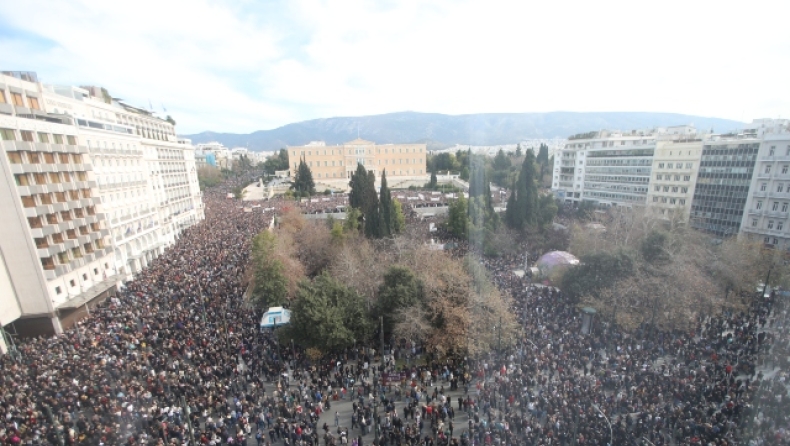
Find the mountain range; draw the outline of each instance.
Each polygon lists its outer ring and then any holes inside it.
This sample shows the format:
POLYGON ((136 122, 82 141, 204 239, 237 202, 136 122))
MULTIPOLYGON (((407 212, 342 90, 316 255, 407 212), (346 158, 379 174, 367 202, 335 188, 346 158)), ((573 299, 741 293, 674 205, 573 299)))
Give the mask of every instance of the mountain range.
POLYGON ((565 138, 575 134, 604 129, 615 130, 647 129, 657 127, 694 124, 700 130, 713 130, 719 134, 744 127, 744 123, 726 119, 670 113, 638 112, 558 112, 536 113, 490 113, 457 115, 411 112, 399 112, 386 114, 354 117, 337 117, 304 121, 269 130, 260 130, 247 134, 223 133, 208 131, 183 137, 190 138, 194 144, 216 141, 230 148, 245 147, 255 151, 273 151, 288 146, 304 145, 311 141, 323 140, 328 144, 338 144, 360 137, 380 144, 393 143, 427 143, 430 149, 440 149, 458 144, 469 145, 487 145, 512 144, 528 139, 542 139, 565 138))

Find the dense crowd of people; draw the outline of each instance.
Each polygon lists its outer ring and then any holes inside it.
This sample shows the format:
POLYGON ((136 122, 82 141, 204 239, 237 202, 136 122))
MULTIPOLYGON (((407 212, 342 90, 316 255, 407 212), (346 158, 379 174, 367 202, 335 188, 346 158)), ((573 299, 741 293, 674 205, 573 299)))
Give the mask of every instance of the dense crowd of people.
MULTIPOLYGON (((206 221, 185 231, 174 245, 108 301, 90 309, 91 315, 63 334, 18 341, 18 355, 0 356, 0 445, 93 445, 224 444, 291 445, 348 444, 363 446, 363 437, 372 435, 378 445, 599 445, 610 444, 789 445, 790 435, 787 372, 790 337, 786 304, 776 296, 755 300, 747 311, 701 319, 693 333, 654 332, 646 327, 629 334, 599 322, 591 334, 582 334, 580 313, 559 289, 535 285, 512 272, 526 263, 519 256, 483 260, 495 283, 511 296, 522 331, 512 348, 473 360, 411 361, 421 353, 419 345, 402 346, 381 366, 366 348, 351 350, 317 363, 308 361, 296 346, 279 346, 272 334, 259 332, 259 313, 244 303, 244 275, 252 237, 270 224, 273 213, 247 212, 226 193, 249 178, 205 192, 206 221), (352 418, 331 420, 332 403, 353 401, 352 418), (395 359, 409 359, 398 368, 395 359)), ((347 198, 339 195, 300 205, 309 214, 338 208, 347 198)), ((290 204, 275 198, 261 206, 276 209, 290 204)), ((458 242, 456 255, 468 252, 468 245, 458 242)), ((429 196, 408 203, 432 204, 429 196)))

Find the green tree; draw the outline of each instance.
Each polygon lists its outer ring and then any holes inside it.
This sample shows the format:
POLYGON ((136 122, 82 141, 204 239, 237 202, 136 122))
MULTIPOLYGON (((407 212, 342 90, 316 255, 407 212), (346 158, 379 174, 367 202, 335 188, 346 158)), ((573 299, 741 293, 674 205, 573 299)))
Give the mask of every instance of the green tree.
POLYGON ((574 299, 578 299, 585 295, 597 296, 600 291, 611 286, 617 281, 631 276, 635 270, 634 260, 624 251, 612 252, 599 252, 582 256, 579 265, 571 268, 565 272, 561 280, 561 286, 564 292, 574 299))
POLYGON ((349 192, 349 203, 351 207, 359 209, 365 216, 370 210, 370 208, 377 204, 377 198, 375 188, 375 178, 372 173, 369 173, 362 164, 357 164, 357 168, 349 182, 350 191, 349 192))
POLYGON ((296 175, 293 183, 292 188, 300 193, 300 195, 315 195, 315 184, 313 180, 312 172, 303 159, 299 163, 296 175))
POLYGON ((517 157, 521 157, 523 154, 522 149, 520 144, 518 144, 515 152, 515 156, 517 157))
POLYGON ((264 170, 267 174, 272 175, 277 171, 280 171, 289 169, 289 164, 288 153, 286 149, 281 149, 276 155, 268 157, 264 163, 264 170))
POLYGON ((539 202, 539 206, 538 223, 541 227, 545 227, 553 222, 554 218, 557 214, 558 208, 556 201, 552 195, 548 194, 540 197, 539 202))
POLYGON ((349 232, 360 231, 361 225, 363 218, 361 211, 357 208, 351 207, 346 210, 346 219, 344 220, 343 227, 344 231, 349 232))
POLYGON ((500 148, 493 160, 493 168, 496 170, 508 170, 511 166, 511 162, 509 158, 505 155, 504 150, 500 148))
POLYGON ((246 194, 246 192, 242 186, 237 186, 232 189, 232 192, 235 198, 241 200, 246 194))
POLYGON ((395 218, 393 205, 390 191, 387 184, 386 171, 382 171, 379 199, 380 219, 380 237, 389 237, 394 233, 393 228, 395 224, 394 219, 395 218))
POLYGON ((384 276, 383 281, 378 291, 378 298, 376 308, 376 312, 378 316, 383 318, 385 336, 389 337, 392 333, 395 322, 395 315, 398 311, 420 303, 424 303, 425 298, 424 291, 424 286, 421 280, 415 275, 411 269, 401 266, 392 266, 384 276))
POLYGON ((430 180, 428 187, 433 190, 435 190, 437 187, 438 180, 437 179, 436 172, 432 170, 430 180))
POLYGON ((402 206, 399 200, 395 199, 393 202, 394 215, 393 226, 393 234, 399 234, 404 230, 405 226, 405 216, 402 209, 402 206))
POLYGON ((448 211, 447 230, 455 236, 459 238, 466 238, 468 235, 468 230, 469 222, 467 201, 462 193, 459 193, 458 198, 450 203, 448 211))
POLYGON ((526 153, 513 193, 515 193, 515 205, 512 212, 506 213, 506 219, 507 223, 512 229, 523 230, 529 227, 533 227, 537 225, 539 217, 539 200, 537 187, 535 158, 533 150, 529 149, 526 153))
POLYGON ((286 336, 291 338, 302 347, 317 349, 324 353, 337 352, 350 347, 356 342, 366 342, 371 334, 371 322, 367 313, 365 300, 355 291, 347 287, 324 272, 311 281, 302 281, 291 309, 291 322, 286 331, 286 336))
POLYGON ((382 221, 379 203, 375 202, 364 215, 364 232, 366 237, 371 238, 381 238, 383 235, 382 221))
POLYGON ((253 279, 251 293, 251 301, 256 308, 266 309, 272 306, 279 306, 286 302, 288 293, 288 283, 283 271, 283 264, 274 257, 275 247, 275 237, 270 231, 264 231, 253 238, 252 252, 253 268, 253 279))
POLYGON ((639 250, 643 257, 648 263, 655 264, 660 264, 669 260, 668 252, 664 249, 667 242, 667 233, 654 229, 644 237, 640 244, 639 250))

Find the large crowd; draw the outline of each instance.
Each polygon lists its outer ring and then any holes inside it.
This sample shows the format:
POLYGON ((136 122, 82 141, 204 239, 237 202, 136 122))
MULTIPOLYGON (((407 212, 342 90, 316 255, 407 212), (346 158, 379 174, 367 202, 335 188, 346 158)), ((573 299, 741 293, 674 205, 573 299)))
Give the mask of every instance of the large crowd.
MULTIPOLYGON (((401 346, 382 367, 366 348, 350 350, 318 363, 309 361, 297 347, 279 345, 272 336, 259 330, 260 312, 244 304, 244 275, 252 237, 270 224, 273 213, 247 212, 226 194, 236 185, 231 182, 205 194, 206 221, 185 231, 174 245, 106 302, 90 308, 91 315, 61 335, 19 340, 16 354, 0 356, 0 445, 107 445, 222 444, 293 445, 348 444, 363 446, 363 436, 373 434, 378 445, 602 445, 609 444, 790 445, 790 401, 786 383, 790 336, 786 304, 776 296, 754 300, 748 311, 701 318, 692 333, 652 332, 647 326, 631 334, 598 322, 591 334, 582 335, 580 314, 560 290, 533 284, 512 272, 523 267, 525 258, 513 257, 483 260, 497 286, 511 295, 522 330, 513 347, 473 360, 433 361, 426 365, 411 360, 421 353, 419 345, 401 346), (353 401, 352 419, 324 423, 335 401, 353 401), (378 376, 398 371, 400 378, 381 385, 378 376), (394 358, 409 360, 396 370, 394 358)), ((334 196, 329 199, 301 204, 305 213, 342 206, 346 197, 334 196)), ((289 204, 274 198, 263 206, 276 209, 289 204)), ((469 247, 459 242, 456 254, 464 254, 469 247)))

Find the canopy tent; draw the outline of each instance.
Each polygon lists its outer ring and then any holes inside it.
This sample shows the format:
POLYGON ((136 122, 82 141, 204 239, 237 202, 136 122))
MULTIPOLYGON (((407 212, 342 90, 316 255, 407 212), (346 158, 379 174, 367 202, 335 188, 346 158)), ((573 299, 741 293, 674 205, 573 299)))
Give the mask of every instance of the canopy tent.
POLYGON ((290 310, 285 309, 282 307, 270 307, 266 313, 264 313, 260 322, 260 328, 274 328, 274 327, 290 323, 290 318, 291 314, 290 310))

